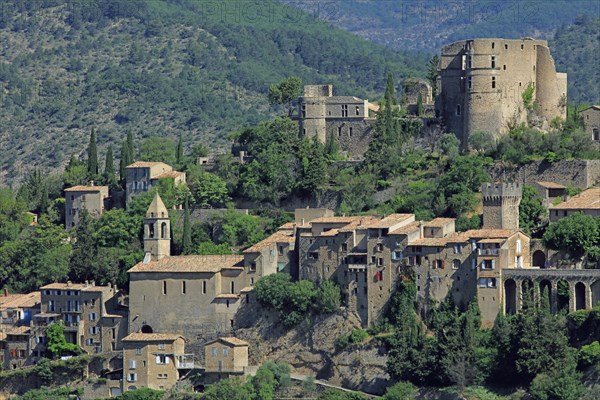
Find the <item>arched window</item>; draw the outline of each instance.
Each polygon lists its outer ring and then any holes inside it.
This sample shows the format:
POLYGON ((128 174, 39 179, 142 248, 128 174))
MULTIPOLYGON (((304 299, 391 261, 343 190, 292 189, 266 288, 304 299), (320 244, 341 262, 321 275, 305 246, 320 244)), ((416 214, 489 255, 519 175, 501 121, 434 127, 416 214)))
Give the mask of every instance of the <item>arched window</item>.
POLYGON ((167 226, 166 222, 163 222, 161 225, 161 238, 167 238, 167 226))
POLYGON ((149 238, 154 238, 154 225, 153 223, 149 223, 148 225, 149 229, 149 238))

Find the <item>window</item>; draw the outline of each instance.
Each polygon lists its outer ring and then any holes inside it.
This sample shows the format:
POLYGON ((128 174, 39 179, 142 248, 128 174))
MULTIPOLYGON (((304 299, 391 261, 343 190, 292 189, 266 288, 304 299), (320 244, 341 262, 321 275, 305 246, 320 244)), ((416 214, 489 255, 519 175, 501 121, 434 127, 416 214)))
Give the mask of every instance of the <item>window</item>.
POLYGON ((44 342, 44 336, 37 336, 36 339, 36 343, 43 344, 44 342))
POLYGON ((100 329, 96 326, 92 326, 91 328, 90 326, 89 332, 90 330, 90 334, 94 335, 98 334, 99 330, 100 329))
POLYGON ((136 382, 137 380, 137 374, 135 373, 131 373, 127 374, 127 381, 130 382, 136 382))
POLYGON ((165 343, 159 343, 158 345, 158 349, 160 350, 164 350, 165 348, 165 343))
POLYGON ((460 245, 455 245, 453 246, 454 250, 454 254, 460 254, 462 251, 462 246, 460 245))
POLYGON ((598 128, 593 128, 593 140, 596 141, 600 141, 600 133, 598 128))
POLYGON ((283 255, 284 251, 284 249, 282 245, 279 245, 278 248, 278 255, 281 256, 283 255))
POLYGON ((525 49, 524 48, 524 46, 522 43, 521 45, 521 50, 525 49))
POLYGON ((495 269, 495 260, 483 260, 481 263, 481 269, 495 269))
POLYGON ((302 112, 302 118, 306 118, 306 104, 302 104, 301 108, 302 112))
POLYGON ((504 46, 506 51, 508 48, 508 44, 505 44, 504 46))
POLYGON ((212 357, 216 357, 217 355, 217 348, 215 347, 211 347, 211 355, 212 357))
MULTIPOLYGON (((207 285, 206 281, 203 281, 202 284, 202 294, 206 294, 207 290, 207 285)), ((254 269, 255 271, 255 268, 254 269)))
POLYGON ((222 354, 224 357, 228 356, 229 350, 229 348, 225 347, 223 347, 222 350, 222 354))
POLYGON ((341 246, 341 251, 343 252, 347 252, 348 247, 347 243, 342 243, 341 246))
POLYGON ((470 54, 467 58, 467 68, 472 68, 472 57, 470 54))
POLYGON ((452 268, 456 270, 460 268, 461 262, 459 259, 455 259, 454 261, 453 259, 453 264, 452 268))
POLYGON ((158 379, 167 379, 168 375, 165 373, 159 373, 157 376, 158 379))
POLYGON ((351 127, 348 128, 349 136, 352 136, 353 132, 353 128, 351 127))
POLYGON ((392 254, 392 260, 401 260, 402 258, 402 251, 393 251, 392 254))
POLYGON ((130 360, 129 363, 129 369, 136 369, 136 360, 130 360))
POLYGON ((466 63, 467 65, 466 59, 466 55, 463 55, 462 58, 462 70, 465 70, 466 68, 466 63))
POLYGON ((380 252, 383 251, 383 244, 379 243, 381 244, 377 244, 376 247, 376 251, 380 252))
POLYGON ((458 105, 456 107, 456 115, 459 116, 461 115, 461 107, 462 106, 458 105))
POLYGON ((85 343, 87 344, 85 345, 93 345, 94 343, 93 339, 92 338, 88 338, 85 343))
POLYGON ((379 266, 383 266, 383 258, 378 258, 378 260, 377 265, 379 266))
POLYGON ((97 319, 97 314, 95 312, 91 312, 93 313, 90 313, 89 318, 90 321, 96 321, 97 319))
POLYGON ((168 237, 167 234, 167 223, 165 222, 164 221, 161 225, 161 238, 163 238, 163 239, 168 237))
POLYGON ((137 355, 141 355, 142 353, 142 349, 139 347, 138 346, 135 350, 135 354, 137 355))
POLYGON ((318 252, 308 252, 307 255, 307 259, 316 260, 318 260, 319 256, 318 252))
POLYGON ((53 312, 55 311, 55 302, 54 300, 50 300, 49 302, 48 300, 48 311, 53 312))
POLYGON ((182 281, 182 294, 186 294, 186 281, 182 281))
POLYGON ((493 50, 495 47, 495 42, 492 42, 491 46, 493 50))
POLYGON ((468 89, 472 89, 472 77, 468 77, 468 81, 467 79, 468 85, 468 89))
POLYGON ((496 77, 492 77, 492 89, 495 89, 496 87, 496 77))
POLYGON ((163 281, 162 290, 162 294, 165 295, 167 294, 167 282, 165 281, 163 281))
POLYGON ((338 132, 338 136, 339 138, 342 134, 342 128, 341 126, 337 128, 338 132))
POLYGON ((495 56, 491 56, 491 68, 496 68, 496 58, 495 56))
POLYGON ((342 105, 341 108, 342 117, 348 117, 348 105, 342 105))
POLYGON ((169 363, 169 359, 166 355, 162 354, 160 354, 156 356, 156 364, 167 364, 169 363))
POLYGON ((91 306, 94 307, 96 302, 96 299, 92 299, 91 302, 91 306))
POLYGON ((503 70, 506 70, 506 65, 503 65, 503 70))
POLYGON ((111 331, 112 339, 116 339, 116 328, 112 328, 111 331))
POLYGON ((497 286, 496 278, 480 278, 479 281, 479 287, 482 288, 496 288, 497 286))

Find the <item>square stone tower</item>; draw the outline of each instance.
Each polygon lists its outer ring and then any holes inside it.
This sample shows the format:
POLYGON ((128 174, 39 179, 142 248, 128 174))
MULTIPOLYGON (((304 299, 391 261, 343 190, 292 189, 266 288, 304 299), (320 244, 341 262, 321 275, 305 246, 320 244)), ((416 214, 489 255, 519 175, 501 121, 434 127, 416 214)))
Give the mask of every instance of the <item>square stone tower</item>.
POLYGON ((518 183, 503 183, 486 183, 482 185, 483 217, 483 229, 510 229, 514 230, 519 229, 519 207, 522 196, 522 185, 518 183))

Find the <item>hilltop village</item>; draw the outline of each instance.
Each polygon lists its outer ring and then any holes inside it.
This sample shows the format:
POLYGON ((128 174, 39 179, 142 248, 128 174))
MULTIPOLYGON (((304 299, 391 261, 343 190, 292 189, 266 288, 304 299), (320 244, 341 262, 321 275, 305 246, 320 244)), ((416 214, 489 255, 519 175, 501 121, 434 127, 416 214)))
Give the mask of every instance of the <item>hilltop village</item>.
MULTIPOLYGON (((475 300, 480 310, 481 329, 491 329, 499 318, 520 313, 530 291, 535 302, 545 298, 552 313, 591 310, 600 300, 600 266, 594 257, 572 257, 568 252, 550 247, 520 227, 520 210, 525 184, 534 188, 548 214, 549 227, 577 214, 600 219, 600 163, 589 159, 576 168, 577 182, 559 169, 543 173, 498 174, 479 186, 478 208, 482 216, 481 226, 459 231, 457 217, 440 217, 424 220, 413 213, 344 215, 318 203, 293 207, 293 221, 280 225, 274 233, 234 254, 177 255, 173 250, 173 215, 182 215, 183 203, 167 208, 159 189, 161 180, 170 179, 175 187, 186 185, 186 174, 161 161, 133 161, 125 167, 121 204, 128 210, 139 195, 154 193, 143 219, 143 259, 127 270, 129 286, 127 292, 113 284, 101 285, 93 281, 48 283, 27 294, 4 293, 0 300, 0 363, 5 371, 33 366, 48 353, 48 328, 61 324, 66 342, 80 347, 86 354, 109 354, 102 369, 103 382, 86 391, 86 398, 111 397, 140 388, 167 390, 193 375, 198 388, 228 377, 253 375, 262 361, 256 354, 261 344, 243 332, 269 310, 256 289, 267 276, 286 275, 291 282, 308 281, 318 288, 331 281, 339 288, 338 310, 358 321, 361 330, 373 329, 389 316, 398 284, 412 279, 416 290, 414 301, 419 318, 426 320, 448 299, 463 311, 475 300)), ((423 137, 434 131, 454 133, 463 151, 469 150, 471 136, 484 130, 499 139, 513 128, 525 124, 542 132, 567 117, 566 74, 556 71, 546 40, 513 39, 467 39, 442 48, 436 84, 412 78, 403 83, 401 124, 416 121, 423 137)), ((351 96, 335 96, 332 85, 305 85, 292 118, 297 121, 299 137, 335 145, 346 158, 339 163, 361 163, 378 139, 378 120, 384 106, 351 96)), ((82 184, 64 189, 65 230, 72 235, 84 217, 98 218, 119 203, 108 185, 82 184)), ((600 145, 600 106, 593 106, 579 112, 586 133, 595 147, 600 145)), ((247 163, 257 157, 239 142, 231 149, 237 163, 247 163)), ((197 166, 209 170, 216 162, 211 156, 198 157, 197 166)))

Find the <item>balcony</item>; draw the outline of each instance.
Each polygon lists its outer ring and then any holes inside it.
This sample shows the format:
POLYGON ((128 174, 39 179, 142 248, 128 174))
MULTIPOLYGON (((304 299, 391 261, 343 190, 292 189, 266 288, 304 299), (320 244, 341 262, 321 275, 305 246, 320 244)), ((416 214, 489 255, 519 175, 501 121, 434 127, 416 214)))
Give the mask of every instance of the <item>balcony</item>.
POLYGON ((498 256, 499 254, 499 249, 478 249, 478 255, 485 256, 498 256))
POLYGON ((194 358, 193 354, 178 354, 180 355, 175 355, 175 360, 176 368, 179 369, 193 369, 194 367, 194 358))
POLYGON ((348 264, 348 268, 351 270, 358 270, 367 269, 367 264, 348 264))
POLYGON ((80 306, 70 306, 61 311, 64 313, 81 313, 82 311, 82 307, 80 306))

